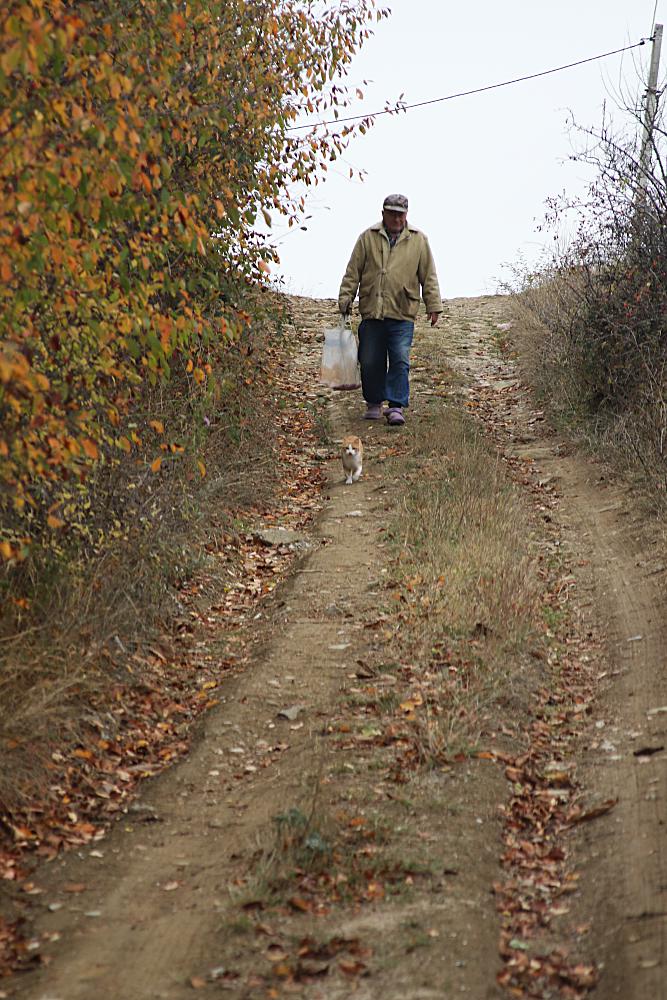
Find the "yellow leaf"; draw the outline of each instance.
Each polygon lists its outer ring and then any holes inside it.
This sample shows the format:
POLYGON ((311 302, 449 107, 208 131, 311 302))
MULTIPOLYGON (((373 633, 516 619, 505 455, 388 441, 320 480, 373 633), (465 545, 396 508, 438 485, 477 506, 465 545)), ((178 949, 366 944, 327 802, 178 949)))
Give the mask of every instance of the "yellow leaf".
POLYGON ((203 479, 206 475, 206 468, 204 462, 198 459, 197 463, 200 473, 200 474, 203 479))
POLYGON ((149 420, 149 426, 154 429, 156 433, 160 434, 160 435, 164 433, 164 425, 161 421, 157 420, 149 420))
POLYGON ((402 702, 399 706, 404 716, 409 720, 415 719, 415 711, 423 702, 421 695, 419 694, 402 702))
POLYGON ((18 65, 21 59, 21 45, 17 42, 5 53, 0 58, 0 66, 5 74, 9 76, 11 75, 18 65))
POLYGON ((6 560, 11 560, 14 554, 14 550, 11 544, 8 541, 4 540, 0 542, 0 555, 6 560))
POLYGON ((127 453, 131 452, 132 446, 130 442, 127 438, 123 436, 123 437, 119 438, 117 443, 119 447, 127 453))

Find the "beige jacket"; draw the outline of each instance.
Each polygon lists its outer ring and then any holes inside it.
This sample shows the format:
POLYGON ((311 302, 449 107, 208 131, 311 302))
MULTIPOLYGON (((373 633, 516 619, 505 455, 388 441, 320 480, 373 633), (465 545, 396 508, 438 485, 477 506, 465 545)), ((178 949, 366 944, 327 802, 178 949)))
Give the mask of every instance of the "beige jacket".
POLYGON ((442 303, 434 261, 426 235, 407 224, 392 249, 381 221, 363 232, 356 242, 340 287, 338 303, 341 313, 349 312, 359 289, 359 307, 362 318, 414 320, 418 312, 420 297, 423 296, 427 313, 442 312, 442 303))

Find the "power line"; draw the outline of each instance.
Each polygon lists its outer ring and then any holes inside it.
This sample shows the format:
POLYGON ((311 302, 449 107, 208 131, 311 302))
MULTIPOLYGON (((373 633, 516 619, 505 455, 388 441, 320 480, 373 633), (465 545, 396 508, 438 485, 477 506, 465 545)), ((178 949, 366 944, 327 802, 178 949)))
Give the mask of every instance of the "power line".
POLYGON ((648 41, 652 41, 652 37, 642 39, 637 43, 574 62, 517 78, 477 88, 411 104, 405 104, 399 103, 395 108, 386 108, 380 111, 319 122, 314 122, 286 128, 287 132, 313 128, 329 125, 338 125, 350 122, 368 119, 387 114, 393 114, 421 107, 472 95, 512 85, 552 74, 629 51, 644 45, 648 41))

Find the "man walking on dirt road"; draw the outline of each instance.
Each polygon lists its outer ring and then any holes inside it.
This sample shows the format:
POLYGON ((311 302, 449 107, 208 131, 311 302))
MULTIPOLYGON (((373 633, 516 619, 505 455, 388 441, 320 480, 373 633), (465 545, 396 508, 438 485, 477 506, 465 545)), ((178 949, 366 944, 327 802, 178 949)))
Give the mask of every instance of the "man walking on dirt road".
POLYGON ((432 326, 436 325, 443 308, 434 261, 426 236, 407 222, 408 200, 403 194, 386 196, 382 209, 382 220, 363 232, 357 240, 340 287, 338 302, 341 315, 349 315, 358 289, 361 320, 359 328, 359 355, 363 394, 367 407, 363 418, 373 420, 381 419, 385 399, 389 405, 384 414, 390 426, 405 424, 404 409, 409 403, 409 359, 414 330, 414 323, 422 296, 432 326))

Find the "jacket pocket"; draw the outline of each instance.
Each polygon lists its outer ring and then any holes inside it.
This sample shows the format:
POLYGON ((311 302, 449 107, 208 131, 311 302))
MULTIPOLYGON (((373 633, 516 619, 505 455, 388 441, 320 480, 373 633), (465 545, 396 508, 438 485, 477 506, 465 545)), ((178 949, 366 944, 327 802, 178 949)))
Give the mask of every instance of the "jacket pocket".
POLYGON ((413 289, 404 286, 402 290, 403 307, 405 315, 411 319, 415 319, 417 315, 421 296, 418 292, 413 289))

